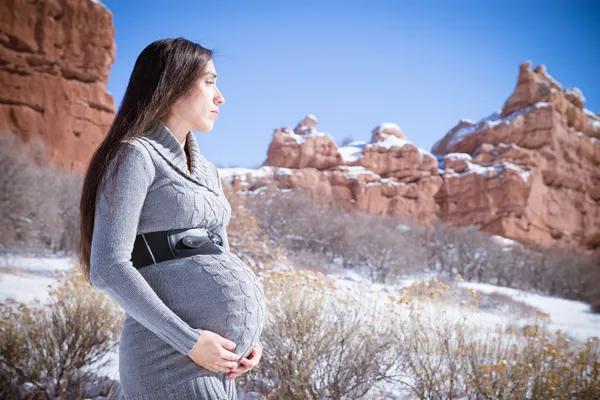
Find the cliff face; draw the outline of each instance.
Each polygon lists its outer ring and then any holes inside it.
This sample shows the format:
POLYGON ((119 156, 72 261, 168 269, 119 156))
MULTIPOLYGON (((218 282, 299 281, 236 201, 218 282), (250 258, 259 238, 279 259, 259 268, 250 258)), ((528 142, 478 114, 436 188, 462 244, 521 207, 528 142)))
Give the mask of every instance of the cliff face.
POLYGON ((437 157, 411 143, 396 124, 384 123, 373 129, 369 142, 359 140, 338 148, 331 136, 317 131, 317 119, 309 115, 293 129, 287 127, 276 129, 263 167, 258 170, 233 169, 221 170, 235 190, 252 191, 261 188, 268 190, 299 190, 326 204, 337 207, 391 215, 405 215, 420 223, 428 223, 437 218, 454 225, 475 225, 488 232, 524 242, 594 251, 600 248, 600 118, 584 107, 585 98, 578 88, 563 89, 541 65, 532 71, 530 62, 521 65, 516 88, 501 110, 478 122, 463 119, 435 145, 432 151, 437 157), (438 170, 438 158, 442 167, 438 170))
POLYGON ((338 148, 333 138, 327 134, 317 131, 317 119, 310 114, 293 129, 287 127, 276 129, 268 153, 268 157, 259 173, 238 171, 240 176, 230 176, 230 183, 239 190, 255 187, 259 182, 274 189, 298 189, 314 198, 315 202, 322 202, 336 208, 349 209, 355 208, 367 212, 391 215, 406 215, 420 223, 427 223, 435 219, 438 208, 433 197, 442 183, 436 158, 428 152, 418 148, 405 138, 404 134, 396 124, 384 123, 373 129, 370 142, 357 141, 338 148))
POLYGON ((520 66, 519 78, 514 92, 505 103, 503 109, 478 122, 463 120, 433 147, 433 153, 445 155, 444 183, 435 198, 440 207, 439 217, 448 223, 460 225, 474 224, 487 231, 517 240, 550 246, 575 247, 591 250, 600 247, 600 118, 584 108, 584 96, 578 88, 565 89, 547 73, 545 67, 540 66, 532 71, 530 62, 520 66))
POLYGON ((0 134, 13 133, 19 135, 27 142, 38 139, 45 143, 45 153, 46 161, 64 169, 82 171, 86 167, 93 152, 106 133, 114 116, 115 110, 113 98, 106 90, 110 69, 115 58, 114 29, 110 12, 102 4, 89 0, 6 0, 2 7, 6 8, 0 15, 0 86, 0 134))

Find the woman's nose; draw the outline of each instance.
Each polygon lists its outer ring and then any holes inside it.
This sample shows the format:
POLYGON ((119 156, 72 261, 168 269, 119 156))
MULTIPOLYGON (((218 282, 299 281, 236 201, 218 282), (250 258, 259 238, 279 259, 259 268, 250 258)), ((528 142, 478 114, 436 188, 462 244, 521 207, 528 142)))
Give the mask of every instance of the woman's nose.
POLYGON ((216 97, 215 98, 215 103, 218 104, 224 104, 225 102, 225 101, 224 97, 220 91, 218 91, 218 93, 216 97))

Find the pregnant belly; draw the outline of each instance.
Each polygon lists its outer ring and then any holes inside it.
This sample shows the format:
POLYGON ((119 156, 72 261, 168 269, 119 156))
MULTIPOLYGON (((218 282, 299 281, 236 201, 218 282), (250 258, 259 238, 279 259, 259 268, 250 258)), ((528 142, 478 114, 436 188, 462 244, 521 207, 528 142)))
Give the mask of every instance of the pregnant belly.
POLYGON ((162 270, 164 282, 168 287, 168 305, 179 317, 193 327, 212 331, 236 343, 236 352, 247 352, 258 341, 265 321, 266 307, 263 288, 258 278, 252 270, 232 252, 225 252, 218 255, 199 255, 182 259, 162 270))

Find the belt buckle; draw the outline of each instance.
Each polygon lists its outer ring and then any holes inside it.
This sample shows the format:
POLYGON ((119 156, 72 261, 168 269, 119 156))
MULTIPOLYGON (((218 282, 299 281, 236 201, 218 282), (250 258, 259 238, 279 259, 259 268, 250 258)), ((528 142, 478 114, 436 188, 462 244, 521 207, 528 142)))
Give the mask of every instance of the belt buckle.
POLYGON ((221 237, 217 234, 209 230, 208 232, 208 236, 211 241, 216 244, 221 246, 223 245, 223 241, 221 237))

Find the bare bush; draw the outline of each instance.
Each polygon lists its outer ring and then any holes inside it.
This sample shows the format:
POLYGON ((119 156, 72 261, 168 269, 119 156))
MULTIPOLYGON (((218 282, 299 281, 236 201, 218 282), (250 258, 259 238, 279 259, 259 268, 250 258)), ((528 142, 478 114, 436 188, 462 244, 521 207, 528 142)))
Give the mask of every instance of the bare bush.
POLYGON ((395 231, 392 227, 381 224, 381 216, 371 216, 363 215, 348 222, 349 225, 343 245, 339 246, 344 258, 344 265, 362 272, 366 276, 374 282, 385 283, 392 283, 410 273, 422 268, 425 260, 425 249, 420 244, 419 238, 411 233, 395 231))
POLYGON ((363 302, 360 297, 354 298, 337 296, 321 274, 290 269, 281 271, 271 271, 266 275, 261 275, 266 281, 265 292, 269 300, 269 318, 260 341, 265 345, 260 364, 248 373, 239 378, 238 384, 247 392, 251 390, 268 397, 308 399, 325 398, 339 399, 365 397, 375 383, 389 379, 392 373, 391 369, 396 362, 393 337, 394 325, 389 323, 385 310, 379 312, 375 305, 363 302))
POLYGON ((453 227, 437 221, 432 230, 428 233, 427 248, 428 267, 444 276, 451 276, 458 273, 467 281, 485 282, 497 285, 538 292, 570 299, 592 302, 596 299, 600 299, 600 290, 596 284, 600 279, 600 266, 597 261, 571 251, 544 248, 540 246, 515 244, 503 248, 490 240, 490 235, 473 227, 453 227))
POLYGON ((248 206, 259 222, 260 227, 289 253, 299 253, 305 255, 310 252, 327 255, 330 264, 334 259, 341 259, 344 267, 359 270, 371 279, 380 282, 388 282, 422 267, 425 263, 425 252, 423 234, 411 231, 397 231, 396 226, 402 221, 394 217, 374 215, 356 211, 350 212, 322 207, 315 207, 310 199, 300 193, 278 193, 274 194, 262 193, 249 199, 248 206))
POLYGON ((436 271, 449 276, 459 274, 466 280, 485 280, 486 274, 490 259, 490 244, 486 235, 473 226, 465 227, 453 227, 440 222, 436 221, 430 235, 428 246, 428 262, 430 267, 436 271))
POLYGON ((30 161, 25 161, 19 149, 26 147, 19 139, 12 135, 0 136, 0 168, 3 172, 0 177, 0 223, 3 227, 0 231, 0 251, 17 252, 21 250, 37 253, 51 252, 73 254, 77 246, 79 226, 79 213, 78 206, 83 178, 81 174, 61 171, 41 163, 35 164, 30 161))
POLYGON ((82 393, 86 385, 97 384, 96 371, 107 364, 106 355, 117 347, 123 316, 114 302, 98 291, 91 290, 76 266, 67 273, 59 273, 58 285, 50 290, 49 301, 43 305, 38 302, 34 305, 29 305, 10 299, 0 305, 1 324, 0 329, 0 354, 1 398, 18 398, 19 388, 27 387, 31 397, 53 399, 57 396, 68 398, 82 393))

